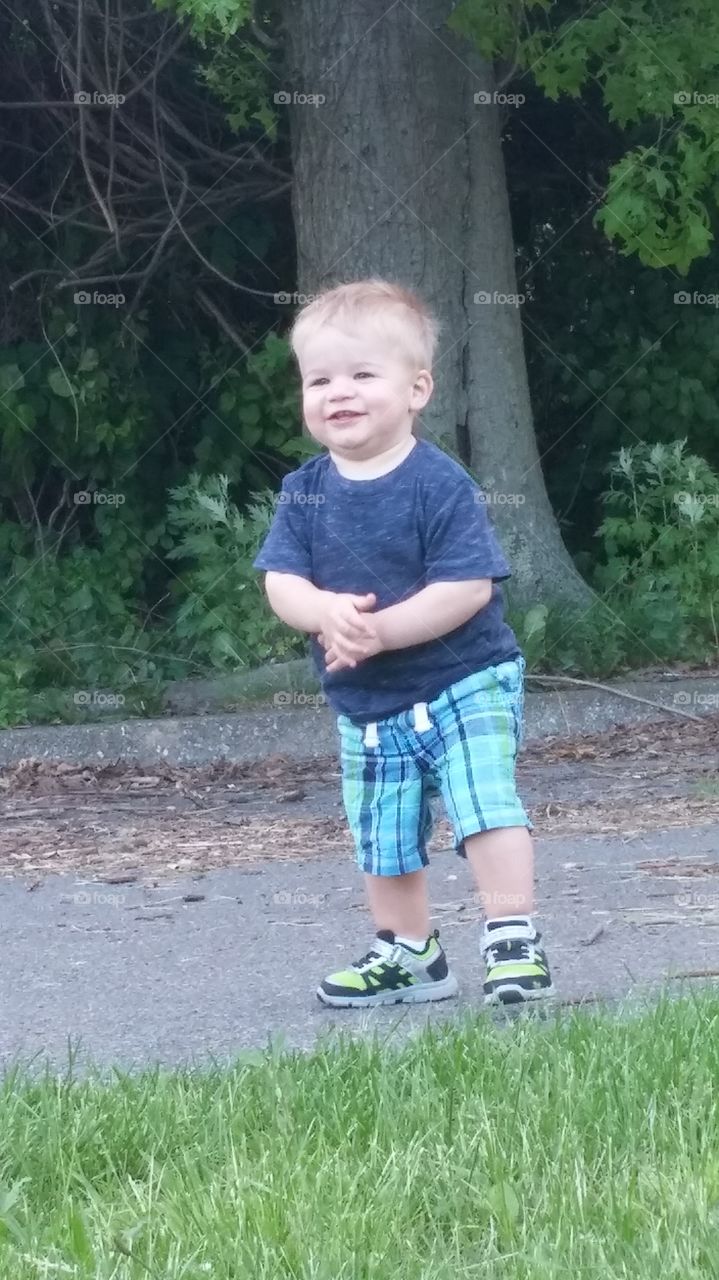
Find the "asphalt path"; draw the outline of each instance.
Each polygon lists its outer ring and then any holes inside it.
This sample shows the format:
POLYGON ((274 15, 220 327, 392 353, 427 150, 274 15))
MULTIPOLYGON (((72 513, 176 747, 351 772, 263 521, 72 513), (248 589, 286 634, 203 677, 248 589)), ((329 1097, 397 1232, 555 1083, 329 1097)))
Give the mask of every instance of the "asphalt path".
MULTIPOLYGON (((31 888, 22 876, 0 878, 0 1069, 19 1066, 26 1072, 123 1068, 201 1066, 277 1045, 304 1051, 345 1036, 380 1036, 398 1045, 430 1022, 440 1024, 469 1012, 490 1017, 482 1002, 481 915, 468 866, 449 852, 434 854, 428 871, 433 919, 460 983, 459 997, 436 1005, 329 1011, 314 994, 322 977, 368 951, 374 932, 364 898, 362 876, 348 854, 322 856, 250 867, 231 867, 162 880, 156 884, 106 884, 80 871, 48 877, 31 888)), ((719 962, 719 824, 610 836, 535 837, 538 922, 559 995, 537 1018, 611 1005, 636 1008, 664 993, 681 994, 716 984, 719 962)))

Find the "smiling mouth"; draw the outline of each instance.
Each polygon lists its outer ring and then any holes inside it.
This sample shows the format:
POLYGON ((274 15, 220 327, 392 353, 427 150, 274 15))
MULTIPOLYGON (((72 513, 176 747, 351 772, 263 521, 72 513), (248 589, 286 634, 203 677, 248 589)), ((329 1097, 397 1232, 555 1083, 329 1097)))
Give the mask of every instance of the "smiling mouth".
POLYGON ((341 411, 332 415, 331 415, 329 420, 334 422, 339 421, 352 421, 364 415, 358 413, 345 411, 341 411))

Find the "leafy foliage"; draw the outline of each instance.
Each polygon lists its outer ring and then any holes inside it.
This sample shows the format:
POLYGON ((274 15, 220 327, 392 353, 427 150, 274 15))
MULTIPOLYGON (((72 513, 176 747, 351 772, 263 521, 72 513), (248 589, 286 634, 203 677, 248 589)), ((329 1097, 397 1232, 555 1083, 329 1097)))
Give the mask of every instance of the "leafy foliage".
MULTIPOLYGON (((549 271, 543 275, 543 265, 533 275, 538 297, 527 308, 529 375, 548 490, 561 525, 584 573, 589 573, 596 553, 593 533, 602 515, 600 496, 610 455, 627 442, 671 443, 680 427, 691 450, 719 469, 719 340, 714 306, 675 304, 677 281, 628 260, 612 261, 598 251, 581 253, 581 270, 570 273, 571 248, 558 252, 549 271)), ((702 282, 698 275, 691 283, 700 290, 702 282)))
POLYGON ((719 637, 714 607, 719 598, 719 477, 700 457, 685 454, 686 439, 670 445, 638 445, 620 450, 610 469, 611 485, 604 497, 607 513, 598 531, 605 558, 595 571, 595 585, 608 592, 618 588, 640 601, 651 603, 674 626, 674 635, 681 643, 710 639, 719 650, 719 637))
POLYGON ((187 561, 177 582, 178 606, 174 614, 173 629, 182 650, 199 664, 226 671, 256 664, 271 657, 301 655, 306 647, 304 639, 288 629, 270 609, 264 590, 262 575, 252 568, 252 561, 271 524, 275 509, 275 495, 252 495, 246 514, 241 514, 228 498, 228 476, 222 475, 203 478, 193 472, 187 483, 170 491, 169 525, 177 540, 167 559, 187 561))
POLYGON ((592 5, 578 17, 573 6, 541 0, 526 0, 517 7, 512 0, 493 0, 488 12, 483 0, 460 0, 448 25, 476 42, 484 56, 512 56, 553 101, 563 93, 577 99, 582 89, 598 84, 610 120, 624 128, 653 126, 654 137, 639 140, 611 169, 605 200, 596 217, 608 237, 618 241, 623 254, 634 254, 649 267, 673 266, 684 276, 694 260, 706 255, 714 237, 710 226, 716 211, 719 170, 719 116, 717 91, 719 64, 719 11, 712 0, 694 0, 689 8, 683 0, 669 0, 659 7, 651 0, 617 0, 611 5, 592 5))
POLYGON ((292 652, 298 640, 270 611, 251 563, 267 523, 268 491, 277 488, 284 472, 317 450, 314 442, 298 434, 298 404, 287 343, 270 330, 244 358, 223 344, 203 342, 191 353, 181 339, 165 346, 160 364, 143 338, 152 324, 134 323, 132 335, 117 341, 115 324, 94 327, 92 346, 80 328, 57 309, 47 326, 55 361, 49 366, 47 346, 21 343, 0 357, 0 496, 6 517, 0 524, 0 560, 7 574, 0 609, 0 726, 27 719, 83 719, 93 713, 112 714, 112 702, 98 704, 94 694, 103 689, 123 698, 122 711, 155 707, 164 681, 217 669, 258 664, 272 652, 292 652), (245 494, 252 484, 264 494, 244 517, 229 499, 229 488, 245 494), (226 581, 213 586, 223 570, 229 571, 235 595, 228 596, 226 581), (222 504, 209 519, 213 496, 222 504), (211 473, 222 466, 221 481, 211 473))
POLYGON ((588 669, 604 675, 638 664, 647 665, 673 658, 677 653, 701 663, 715 661, 719 648, 719 477, 702 458, 685 453, 686 439, 667 445, 646 443, 619 450, 608 467, 610 483, 602 496, 606 514, 596 534, 601 543, 601 555, 592 572, 592 584, 597 593, 595 604, 585 615, 556 611, 543 603, 512 619, 530 667, 546 665, 579 674, 588 669))
POLYGON ((235 132, 246 130, 254 123, 261 127, 262 133, 274 141, 277 135, 278 114, 271 105, 273 100, 271 79, 265 64, 257 57, 257 50, 238 37, 230 42, 224 39, 211 42, 211 58, 198 72, 204 82, 220 101, 228 107, 227 124, 235 132))
POLYGON ((172 9, 177 15, 191 19, 193 30, 199 40, 216 35, 218 31, 228 37, 236 35, 246 23, 252 13, 252 0, 153 0, 155 7, 160 11, 172 9))
POLYGON ((36 557, 29 531, 22 531, 10 523, 0 526, 0 557, 13 568, 0 603, 0 646, 4 657, 0 666, 0 725, 14 724, 31 714, 37 719, 83 719, 96 693, 103 688, 123 697, 127 711, 157 688, 158 662, 151 657, 152 642, 137 608, 137 583, 143 572, 146 551, 137 538, 116 538, 103 517, 99 517, 99 547, 76 546, 65 554, 36 557), (49 689, 57 691, 48 697, 42 694, 49 689))

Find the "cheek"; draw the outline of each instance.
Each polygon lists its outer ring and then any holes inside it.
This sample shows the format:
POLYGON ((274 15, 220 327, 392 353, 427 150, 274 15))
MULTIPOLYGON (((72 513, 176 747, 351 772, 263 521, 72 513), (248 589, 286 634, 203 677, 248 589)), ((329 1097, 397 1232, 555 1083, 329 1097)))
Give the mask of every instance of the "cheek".
POLYGON ((377 387, 374 394, 375 402, 389 412, 397 411, 400 408, 406 408, 408 402, 408 398, 406 388, 386 383, 381 387, 377 387))
POLYGON ((381 383, 373 383, 364 388, 364 394, 367 400, 378 405, 386 405, 394 399, 394 395, 392 387, 387 382, 381 383))
POLYGON ((303 410, 305 418, 310 419, 316 418, 321 412, 321 397, 314 392, 303 395, 303 410))

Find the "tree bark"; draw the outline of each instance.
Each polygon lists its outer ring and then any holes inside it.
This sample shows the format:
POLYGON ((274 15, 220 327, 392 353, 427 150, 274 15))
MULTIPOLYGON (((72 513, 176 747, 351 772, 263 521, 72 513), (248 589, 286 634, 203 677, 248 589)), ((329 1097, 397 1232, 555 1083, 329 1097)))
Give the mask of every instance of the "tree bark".
POLYGON ((502 151, 498 104, 476 103, 474 94, 494 94, 493 66, 444 26, 453 6, 450 0, 395 0, 288 0, 284 9, 287 40, 286 83, 293 158, 293 207, 298 259, 298 290, 305 296, 336 283, 377 275, 415 288, 432 307, 443 325, 434 370, 435 392, 418 425, 418 434, 438 443, 463 464, 488 493, 489 513, 512 567, 511 598, 521 604, 558 600, 588 605, 592 596, 565 549, 546 491, 532 420, 523 343, 521 307, 494 298, 517 294, 512 230, 502 151), (319 106, 302 100, 303 95, 325 95, 319 106), (491 302, 474 301, 477 294, 489 294, 491 302))

